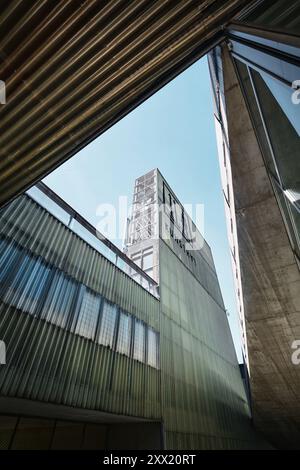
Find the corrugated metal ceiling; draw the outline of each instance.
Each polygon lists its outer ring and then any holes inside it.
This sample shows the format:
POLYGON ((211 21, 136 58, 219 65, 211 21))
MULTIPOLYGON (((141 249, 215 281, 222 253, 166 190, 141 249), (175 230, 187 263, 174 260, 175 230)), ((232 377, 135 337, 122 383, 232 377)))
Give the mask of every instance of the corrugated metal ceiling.
POLYGON ((0 0, 0 79, 6 82, 6 104, 0 107, 0 189, 0 206, 5 203, 43 177, 98 136, 131 110, 203 55, 223 37, 222 27, 249 1, 241 0, 171 0, 117 0, 111 1, 89 0, 41 0, 37 1, 15 0, 8 1, 0 0))

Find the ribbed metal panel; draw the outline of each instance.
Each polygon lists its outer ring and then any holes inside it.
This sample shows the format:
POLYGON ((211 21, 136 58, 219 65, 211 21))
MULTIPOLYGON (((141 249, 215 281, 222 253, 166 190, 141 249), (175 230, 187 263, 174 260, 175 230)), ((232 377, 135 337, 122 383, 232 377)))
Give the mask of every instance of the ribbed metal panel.
MULTIPOLYGON (((205 289, 167 244, 160 240, 160 301, 148 292, 30 198, 23 194, 0 212, 0 337, 7 344, 7 365, 0 368, 0 396, 30 399, 34 403, 43 402, 84 409, 96 410, 163 421, 166 433, 166 448, 188 449, 209 448, 255 448, 261 445, 250 425, 250 413, 233 345, 225 312, 211 293, 216 289, 205 289), (122 311, 131 317, 133 327, 129 353, 123 354, 117 351, 122 311), (159 358, 154 366, 149 363, 149 331, 159 339, 159 358), (82 306, 89 302, 97 316, 97 323, 93 329, 86 316, 82 321, 82 306), (102 329, 105 317, 111 324, 116 316, 112 334, 102 329), (135 349, 138 330, 142 331, 145 339, 138 339, 137 343, 141 349, 135 349)), ((206 269, 212 268, 206 262, 206 269)))
MULTIPOLYGON (((174 449, 232 449, 255 448, 263 444, 255 434, 250 424, 250 412, 225 311, 218 303, 218 297, 213 298, 183 265, 180 260, 162 240, 160 246, 161 320, 160 337, 161 341, 162 405, 166 434, 167 447, 174 449)), ((218 282, 216 278, 210 282, 218 282)), ((210 293, 216 289, 209 289, 210 293)))
POLYGON ((75 279, 102 295, 109 300, 116 303, 122 308, 129 311, 154 327, 158 328, 158 317, 155 313, 157 308, 157 303, 153 297, 149 295, 124 273, 118 269, 108 260, 98 253, 83 240, 36 203, 26 196, 21 196, 1 211, 0 232, 37 256, 41 257, 48 263, 53 265, 75 279))
MULTIPOLYGON (((105 346, 97 341, 98 336, 94 333, 94 339, 89 339, 75 329, 76 316, 82 302, 81 288, 88 292, 100 301, 129 313, 134 326, 138 319, 142 320, 146 333, 150 326, 158 333, 159 323, 159 302, 150 294, 31 199, 24 194, 15 200, 0 213, 0 259, 2 268, 0 276, 0 338, 5 341, 7 348, 7 366, 0 369, 0 391, 1 395, 35 400, 148 418, 161 418, 160 379, 160 370, 132 358, 116 352, 117 322, 114 331, 112 347, 105 346), (55 287, 55 298, 51 298, 55 276, 65 279, 61 291, 55 287), (32 286, 27 291, 23 285, 24 276, 27 280, 32 275, 32 286), (41 277, 48 274, 45 285, 41 277), (49 288, 47 283, 50 278, 49 288)), ((103 322, 103 305, 100 310, 98 323, 103 322)))
POLYGON ((2 61, 0 68, 0 79, 6 82, 7 103, 1 106, 0 124, 1 128, 0 144, 1 152, 0 175, 0 206, 44 176, 87 144, 204 54, 223 37, 222 28, 249 1, 243 0, 136 0, 129 2, 125 0, 109 1, 92 0, 30 1, 13 0, 9 2, 2 2, 0 13, 0 53, 2 61))
POLYGON ((300 22, 300 4, 298 0, 289 0, 287 3, 286 0, 265 0, 256 2, 249 10, 245 9, 238 19, 243 22, 259 27, 268 28, 273 30, 284 31, 290 34, 294 34, 299 36, 300 22))

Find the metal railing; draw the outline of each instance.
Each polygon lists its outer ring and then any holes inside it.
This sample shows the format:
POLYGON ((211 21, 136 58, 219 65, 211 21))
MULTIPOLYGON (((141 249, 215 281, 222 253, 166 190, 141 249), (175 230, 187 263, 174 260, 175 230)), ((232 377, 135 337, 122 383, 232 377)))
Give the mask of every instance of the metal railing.
POLYGON ((94 227, 59 196, 43 183, 39 182, 25 193, 43 207, 56 218, 70 229, 107 259, 150 293, 157 298, 159 298, 159 288, 158 284, 116 246, 104 236, 94 227))

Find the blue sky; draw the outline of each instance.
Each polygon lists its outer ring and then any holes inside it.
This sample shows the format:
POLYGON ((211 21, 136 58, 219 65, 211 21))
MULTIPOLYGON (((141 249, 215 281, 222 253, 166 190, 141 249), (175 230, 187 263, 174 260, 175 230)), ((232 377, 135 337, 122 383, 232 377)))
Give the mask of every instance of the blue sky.
POLYGON ((158 166, 182 204, 204 204, 204 236, 212 250, 225 304, 229 314, 229 320, 239 360, 241 357, 237 313, 227 238, 213 117, 212 98, 207 60, 203 58, 128 115, 97 139, 43 180, 49 186, 94 225, 99 221, 96 215, 96 207, 101 203, 117 204, 119 195, 131 197, 135 178, 158 166))

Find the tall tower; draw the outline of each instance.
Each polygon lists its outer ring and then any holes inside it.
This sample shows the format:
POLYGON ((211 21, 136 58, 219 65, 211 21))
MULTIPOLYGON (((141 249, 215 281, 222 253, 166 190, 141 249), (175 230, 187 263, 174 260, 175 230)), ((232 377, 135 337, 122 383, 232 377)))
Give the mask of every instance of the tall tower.
MULTIPOLYGON (((128 225, 125 250, 130 258, 152 277, 159 285, 159 310, 157 320, 159 324, 159 351, 162 394, 161 401, 162 413, 165 429, 166 446, 170 448, 187 447, 226 446, 228 438, 237 442, 237 447, 242 445, 239 441, 257 440, 250 427, 251 411, 239 368, 212 254, 210 247, 176 195, 157 168, 135 180, 132 212, 128 225), (192 445, 187 439, 187 428, 194 440, 192 445), (201 436, 207 436, 204 445, 201 436)), ((133 269, 129 274, 134 278, 139 275, 133 269)))
MULTIPOLYGON (((125 249, 127 255, 152 278, 159 284, 159 245, 158 241, 159 237, 158 210, 158 170, 154 169, 143 176, 137 178, 135 182, 131 217, 128 222, 125 249)), ((139 276, 133 272, 132 277, 139 276)))

